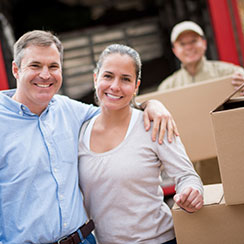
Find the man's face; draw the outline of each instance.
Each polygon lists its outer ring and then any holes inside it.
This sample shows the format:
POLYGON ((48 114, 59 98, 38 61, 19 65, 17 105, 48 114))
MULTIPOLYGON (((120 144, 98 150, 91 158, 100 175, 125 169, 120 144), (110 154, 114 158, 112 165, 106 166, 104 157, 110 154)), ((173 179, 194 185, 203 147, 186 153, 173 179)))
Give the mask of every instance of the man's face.
POLYGON ((60 55, 56 46, 52 44, 53 45, 44 47, 31 45, 25 48, 21 64, 19 69, 13 61, 12 70, 17 82, 16 100, 24 104, 33 112, 43 111, 47 106, 49 102, 57 91, 59 90, 62 84, 62 70, 60 58, 60 55))
POLYGON ((173 51, 176 57, 181 61, 184 66, 195 64, 199 62, 204 55, 206 50, 206 40, 204 39, 196 33, 192 31, 186 31, 181 34, 180 35, 174 43, 173 51))

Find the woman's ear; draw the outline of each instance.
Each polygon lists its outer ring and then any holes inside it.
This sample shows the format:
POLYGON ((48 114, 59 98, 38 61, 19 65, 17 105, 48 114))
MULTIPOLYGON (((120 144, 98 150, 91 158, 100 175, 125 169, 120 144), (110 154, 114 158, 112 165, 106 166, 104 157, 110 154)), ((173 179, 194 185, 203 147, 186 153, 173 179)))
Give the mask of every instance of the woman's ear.
POLYGON ((140 85, 141 84, 141 80, 137 80, 136 86, 135 89, 136 94, 137 93, 140 85))

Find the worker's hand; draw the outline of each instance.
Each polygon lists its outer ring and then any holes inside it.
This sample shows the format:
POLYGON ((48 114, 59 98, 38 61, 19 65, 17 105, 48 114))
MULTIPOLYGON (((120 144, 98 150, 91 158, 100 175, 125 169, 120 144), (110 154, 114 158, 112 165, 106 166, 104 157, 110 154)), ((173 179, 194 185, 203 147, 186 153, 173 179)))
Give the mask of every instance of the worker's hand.
POLYGON ((203 205, 203 197, 199 191, 191 187, 189 187, 182 191, 182 193, 178 194, 175 194, 174 199, 178 206, 191 213, 195 212, 200 209, 203 205))
POLYGON ((150 100, 145 103, 144 116, 144 125, 147 132, 150 128, 150 121, 153 121, 152 136, 152 140, 155 141, 158 133, 158 140, 159 144, 162 144, 164 136, 166 130, 168 130, 168 141, 171 142, 174 136, 178 136, 179 134, 176 124, 172 116, 163 104, 157 100, 150 100))
MULTIPOLYGON (((236 90, 238 88, 244 83, 244 75, 240 74, 242 73, 237 73, 237 72, 233 74, 232 79, 232 84, 236 90)), ((244 96, 244 89, 243 87, 240 91, 240 95, 243 96, 244 96)))

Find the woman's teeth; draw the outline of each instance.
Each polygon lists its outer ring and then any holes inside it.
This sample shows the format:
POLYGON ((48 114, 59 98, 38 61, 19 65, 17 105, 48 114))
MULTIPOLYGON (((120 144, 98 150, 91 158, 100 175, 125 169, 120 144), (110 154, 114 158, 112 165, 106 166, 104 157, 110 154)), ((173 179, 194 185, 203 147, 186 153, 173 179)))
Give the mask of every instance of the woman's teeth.
POLYGON ((117 96, 109 94, 106 95, 109 97, 114 99, 118 99, 122 96, 117 96))

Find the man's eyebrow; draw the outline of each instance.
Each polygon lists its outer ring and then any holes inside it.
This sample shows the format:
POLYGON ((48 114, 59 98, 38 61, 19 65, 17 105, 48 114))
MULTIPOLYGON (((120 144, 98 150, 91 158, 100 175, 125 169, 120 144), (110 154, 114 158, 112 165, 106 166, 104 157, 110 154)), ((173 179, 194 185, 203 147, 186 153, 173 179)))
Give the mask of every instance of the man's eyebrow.
POLYGON ((131 75, 127 74, 122 74, 122 76, 131 77, 133 77, 131 75))
POLYGON ((34 64, 40 64, 41 62, 33 60, 33 61, 30 62, 30 64, 36 63, 34 64))

